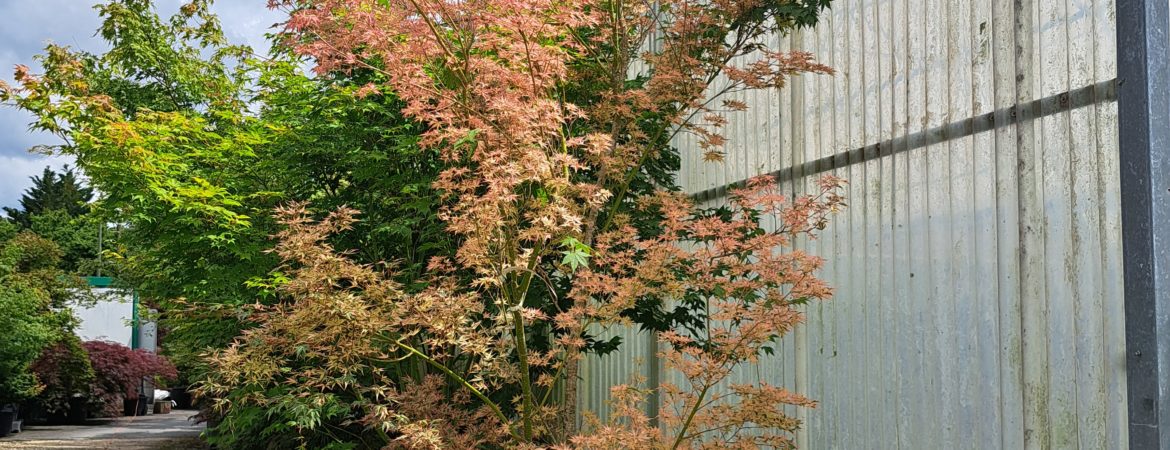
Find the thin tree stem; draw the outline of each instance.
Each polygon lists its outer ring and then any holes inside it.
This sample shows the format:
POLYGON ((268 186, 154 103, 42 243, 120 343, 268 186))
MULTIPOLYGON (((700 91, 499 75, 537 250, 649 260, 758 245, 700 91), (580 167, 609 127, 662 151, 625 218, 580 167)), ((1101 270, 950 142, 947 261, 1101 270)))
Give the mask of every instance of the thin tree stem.
POLYGON ((711 386, 709 383, 701 391, 699 395, 696 399, 694 405, 690 410, 686 419, 678 431, 677 436, 671 447, 672 450, 677 449, 687 437, 687 432, 695 416, 702 405, 703 401, 711 386))
POLYGON ((527 441, 531 441, 532 437, 532 418, 534 406, 534 400, 532 390, 530 369, 528 359, 526 344, 526 339, 523 318, 521 311, 515 309, 512 313, 515 330, 515 336, 517 352, 520 365, 521 384, 523 396, 523 404, 521 412, 524 436, 527 441))
POLYGON ((398 347, 420 358, 447 375, 468 390, 492 410, 495 416, 504 424, 508 427, 508 431, 517 442, 523 442, 526 441, 511 428, 509 419, 503 413, 500 407, 479 390, 473 386, 465 379, 444 365, 426 355, 420 351, 409 345, 397 340, 390 341, 398 347))

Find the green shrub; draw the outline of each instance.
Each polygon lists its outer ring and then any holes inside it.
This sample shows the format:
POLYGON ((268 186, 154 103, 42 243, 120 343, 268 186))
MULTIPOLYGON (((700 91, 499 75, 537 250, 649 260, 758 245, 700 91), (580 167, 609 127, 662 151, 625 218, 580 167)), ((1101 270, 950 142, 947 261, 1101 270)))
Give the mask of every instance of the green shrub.
POLYGON ((0 242, 0 313, 0 330, 5 331, 0 343, 0 405, 19 402, 36 395, 41 389, 30 368, 41 353, 70 323, 65 314, 53 311, 66 291, 61 272, 55 268, 60 259, 60 252, 54 243, 29 232, 13 234, 0 230, 10 238, 0 242))
POLYGON ((30 367, 53 336, 53 329, 42 314, 46 302, 37 291, 18 284, 10 284, 0 277, 0 319, 0 330, 4 330, 4 337, 0 341, 0 405, 19 402, 36 395, 39 391, 39 385, 30 367))

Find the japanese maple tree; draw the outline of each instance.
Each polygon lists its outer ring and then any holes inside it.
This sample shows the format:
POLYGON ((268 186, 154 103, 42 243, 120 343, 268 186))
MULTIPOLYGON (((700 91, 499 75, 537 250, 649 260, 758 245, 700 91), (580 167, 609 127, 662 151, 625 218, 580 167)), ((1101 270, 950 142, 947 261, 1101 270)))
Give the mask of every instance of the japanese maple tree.
MULTIPOLYGON (((679 407, 663 445, 676 447, 698 441, 695 430, 727 419, 790 431, 797 426, 789 419, 711 412, 726 405, 812 404, 802 397, 768 386, 737 386, 738 403, 712 403, 706 394, 738 365, 755 362, 762 347, 802 320, 794 305, 831 293, 813 274, 820 260, 785 248, 793 234, 807 234, 824 225, 827 215, 841 207, 840 180, 827 178, 812 195, 788 199, 769 182, 753 181, 721 215, 697 212, 687 200, 671 194, 629 195, 632 184, 678 133, 695 133, 710 161, 722 158, 724 112, 747 108, 723 97, 738 90, 782 87, 788 77, 802 73, 832 73, 805 52, 778 52, 765 45, 769 35, 806 23, 827 1, 688 1, 644 2, 575 0, 314 0, 269 1, 292 10, 286 37, 297 50, 314 58, 321 73, 358 68, 380 72, 386 81, 359 89, 358 96, 393 94, 404 102, 403 114, 427 126, 418 145, 438 150, 446 165, 435 184, 446 198, 440 216, 460 239, 455 258, 433 260, 429 288, 420 293, 396 294, 370 273, 329 258, 345 283, 327 275, 324 256, 306 259, 307 251, 285 251, 285 260, 301 267, 287 286, 296 303, 327 317, 330 303, 313 306, 323 291, 347 300, 393 298, 363 330, 385 339, 387 358, 422 359, 489 410, 514 444, 573 441, 586 446, 608 444, 572 436, 577 361, 587 345, 587 325, 616 323, 643 298, 688 302, 707 327, 682 326, 662 333, 665 360, 698 383, 687 388, 663 386, 667 402, 679 407), (536 300, 558 292, 557 280, 570 284, 568 307, 554 310, 536 300), (659 222, 654 233, 631 225, 632 215, 646 211, 659 222), (556 383, 564 383, 563 409, 548 401, 556 383), (758 218, 780 214, 782 226, 765 231, 758 218), (518 387, 514 399, 492 398, 508 385, 518 387), (555 336, 538 349, 535 336, 555 336)), ((378 388, 365 421, 417 444, 443 441, 427 417, 404 417, 399 406, 416 381, 378 388)), ((320 228, 305 228, 307 216, 286 212, 291 242, 320 242, 320 228)), ((283 313, 240 342, 261 342, 264 332, 288 325, 283 313)), ((219 356, 223 362, 240 362, 249 349, 240 345, 219 356)), ((343 211, 321 227, 344 229, 352 214, 343 211)))
MULTIPOLYGON (((345 207, 321 220, 298 203, 278 213, 284 225, 275 252, 285 264, 264 283, 279 299, 256 303, 249 314, 256 324, 227 349, 211 354, 209 375, 199 389, 222 410, 292 418, 264 428, 287 432, 322 428, 335 442, 349 438, 359 424, 361 445, 425 448, 572 445, 589 448, 788 445, 787 434, 799 426, 779 405, 811 405, 812 401, 777 387, 760 384, 722 388, 733 369, 754 363, 767 346, 802 320, 798 305, 832 293, 814 274, 821 261, 791 248, 793 237, 813 234, 842 204, 839 180, 828 178, 806 195, 786 196, 768 180, 752 181, 723 208, 701 210, 671 189, 677 135, 695 134, 706 159, 720 161, 728 115, 748 107, 726 95, 746 89, 781 88, 791 75, 832 73, 806 52, 780 52, 766 45, 775 34, 813 24, 828 0, 674 1, 578 0, 272 0, 269 5, 290 9, 284 43, 315 60, 319 74, 376 73, 354 94, 361 99, 393 96, 404 118, 425 128, 417 146, 440 156, 438 215, 457 249, 453 257, 433 259, 410 289, 395 283, 395 265, 361 265, 328 237, 353 227, 358 213, 345 207), (589 334, 590 327, 632 323, 630 318, 657 331, 667 366, 688 376, 689 386, 659 385, 664 403, 657 428, 641 410, 647 391, 637 384, 616 388, 613 401, 620 420, 575 431, 577 364, 583 353, 606 347, 589 334), (664 321, 646 320, 645 309, 673 308, 684 315, 664 321)), ((235 249, 243 232, 255 235, 258 203, 232 186, 256 171, 253 154, 274 141, 296 143, 248 114, 247 79, 219 64, 167 65, 193 96, 152 95, 128 104, 89 83, 86 61, 54 46, 43 61, 49 75, 42 77, 18 67, 18 87, 0 86, 0 99, 38 112, 39 128, 60 134, 89 174, 145 217, 155 212, 181 226, 211 224, 216 248, 235 249)), ((184 37, 220 46, 213 19, 202 20, 207 0, 197 0, 181 11, 184 37)), ((216 58, 239 57, 238 49, 222 47, 216 58)), ((114 46, 121 49, 170 48, 165 44, 114 46)), ((211 275, 236 275, 222 266, 211 275)), ((145 89, 174 85, 149 82, 145 89)))
POLYGON ((89 362, 94 374, 94 379, 88 392, 90 402, 96 404, 100 411, 109 415, 115 415, 122 409, 121 399, 135 399, 140 395, 153 395, 153 393, 142 393, 138 391, 144 380, 160 379, 173 381, 178 377, 176 369, 165 357, 140 349, 131 349, 122 344, 106 341, 86 341, 82 345, 89 357, 89 362))

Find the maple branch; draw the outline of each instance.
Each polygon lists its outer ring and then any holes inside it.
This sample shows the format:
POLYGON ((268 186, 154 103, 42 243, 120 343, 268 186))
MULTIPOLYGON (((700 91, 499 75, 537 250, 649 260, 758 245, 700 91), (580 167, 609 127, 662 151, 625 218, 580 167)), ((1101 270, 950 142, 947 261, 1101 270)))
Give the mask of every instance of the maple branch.
POLYGON ((391 343, 404 350, 418 357, 447 375, 466 389, 479 399, 492 410, 493 414, 500 420, 503 425, 507 426, 509 434, 515 439, 521 441, 521 436, 517 435, 510 425, 510 421, 503 413, 500 407, 478 389, 473 386, 465 379, 444 365, 433 359, 411 346, 404 343, 399 340, 392 340, 391 343))

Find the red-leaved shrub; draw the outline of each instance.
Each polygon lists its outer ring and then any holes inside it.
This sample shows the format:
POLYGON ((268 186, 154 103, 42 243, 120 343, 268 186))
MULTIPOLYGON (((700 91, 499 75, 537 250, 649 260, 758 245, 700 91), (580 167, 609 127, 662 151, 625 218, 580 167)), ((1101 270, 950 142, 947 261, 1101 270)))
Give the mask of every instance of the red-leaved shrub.
POLYGON ((43 389, 34 401, 44 412, 50 415, 65 416, 72 406, 70 400, 76 397, 86 397, 92 389, 95 374, 80 339, 70 333, 55 344, 45 349, 37 360, 31 367, 43 389))
POLYGON ((164 357, 139 349, 133 350, 121 344, 105 341, 90 341, 82 344, 88 353, 95 375, 90 394, 91 404, 99 407, 97 412, 107 415, 116 415, 121 411, 123 398, 137 397, 140 384, 143 379, 156 377, 168 380, 177 379, 177 372, 174 366, 164 357))

